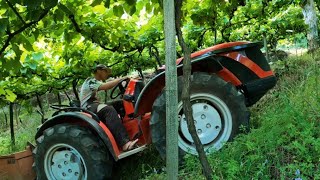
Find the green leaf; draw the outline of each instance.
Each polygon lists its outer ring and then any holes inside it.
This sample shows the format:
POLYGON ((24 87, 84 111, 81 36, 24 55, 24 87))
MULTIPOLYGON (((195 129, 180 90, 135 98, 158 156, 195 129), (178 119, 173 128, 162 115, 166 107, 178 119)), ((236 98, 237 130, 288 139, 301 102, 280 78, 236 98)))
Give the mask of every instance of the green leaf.
POLYGON ((26 19, 33 20, 37 21, 40 15, 43 11, 42 9, 36 9, 28 11, 27 12, 26 19))
POLYGON ((98 5, 94 7, 93 8, 93 12, 96 13, 104 14, 106 12, 106 8, 102 5, 98 5))
POLYGON ((123 7, 121 6, 114 6, 113 9, 114 16, 115 15, 119 17, 121 17, 124 13, 123 7))
POLYGON ((94 0, 91 4, 90 6, 95 7, 93 6, 100 5, 102 1, 103 0, 94 0))
POLYGON ((5 94, 5 90, 1 87, 0 88, 0 95, 4 95, 5 94))
POLYGON ((61 9, 65 14, 66 12, 66 15, 74 14, 69 10, 71 9, 69 9, 63 4, 59 3, 58 8, 61 9))
POLYGON ((54 16, 54 20, 57 21, 63 21, 64 17, 64 13, 61 8, 58 8, 55 12, 54 16))
POLYGON ((17 58, 18 56, 20 60, 20 57, 22 53, 22 52, 16 44, 14 44, 13 43, 12 48, 16 55, 17 58))
POLYGON ((22 43, 24 48, 28 51, 34 51, 34 50, 31 43, 29 41, 25 36, 21 34, 19 37, 19 41, 22 43))
POLYGON ((137 7, 136 8, 139 13, 144 7, 144 3, 142 1, 138 1, 137 3, 137 7))
POLYGON ((111 7, 110 6, 110 0, 106 0, 104 6, 107 8, 111 7))
POLYGON ((17 98, 16 94, 15 94, 10 90, 6 89, 5 92, 6 90, 6 99, 10 101, 11 102, 15 102, 13 101, 17 98))
POLYGON ((45 8, 45 9, 49 9, 57 5, 58 1, 59 0, 45 0, 47 1, 43 2, 43 4, 45 8))
POLYGON ((128 13, 132 16, 136 11, 136 6, 132 6, 130 12, 128 13))
POLYGON ((8 22, 8 18, 0 18, 0 32, 1 34, 5 32, 7 29, 8 22))
POLYGON ((33 33, 35 39, 38 39, 39 34, 39 30, 37 29, 35 29, 35 31, 33 33))
POLYGON ((29 67, 33 70, 36 70, 37 66, 37 64, 35 63, 29 63, 28 66, 29 67))
POLYGON ((129 6, 135 5, 136 1, 137 0, 125 0, 128 5, 131 5, 129 6))
POLYGON ((146 10, 149 14, 152 10, 152 7, 150 3, 147 3, 146 6, 146 10))
POLYGON ((37 9, 39 9, 41 6, 41 2, 42 4, 43 0, 24 0, 26 1, 22 1, 24 2, 23 5, 26 5, 28 9, 32 10, 37 9))
POLYGON ((32 55, 33 59, 37 61, 42 59, 43 58, 43 54, 40 52, 36 52, 38 53, 33 53, 32 55))
POLYGON ((27 68, 21 68, 20 70, 21 74, 26 74, 27 72, 27 68))

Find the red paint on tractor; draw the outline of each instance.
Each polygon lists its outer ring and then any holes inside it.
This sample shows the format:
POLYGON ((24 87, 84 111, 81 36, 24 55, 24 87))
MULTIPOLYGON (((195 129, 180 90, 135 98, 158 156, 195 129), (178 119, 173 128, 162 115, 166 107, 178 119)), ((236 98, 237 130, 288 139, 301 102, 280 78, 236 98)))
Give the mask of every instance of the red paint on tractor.
POLYGON ((153 103, 158 96, 161 92, 163 88, 165 85, 165 76, 161 76, 153 82, 152 81, 151 89, 149 89, 143 94, 142 95, 143 103, 139 104, 139 108, 137 114, 135 115, 142 115, 146 113, 151 112, 153 103))
POLYGON ((100 120, 99 125, 104 131, 107 135, 112 145, 112 147, 115 153, 115 154, 117 158, 120 154, 120 151, 118 146, 114 138, 114 137, 110 131, 102 121, 101 122, 100 120))
POLYGON ((128 120, 125 122, 123 124, 129 136, 130 140, 132 140, 136 138, 139 133, 140 135, 139 124, 138 119, 130 119, 132 120, 128 120))
POLYGON ((260 78, 263 78, 274 75, 274 74, 271 70, 269 71, 265 71, 259 66, 254 62, 247 57, 242 54, 238 52, 226 52, 228 53, 219 54, 219 55, 227 57, 239 62, 248 68, 253 72, 260 78))
POLYGON ((224 67, 221 71, 217 72, 218 75, 227 82, 230 82, 236 86, 238 86, 242 84, 241 82, 232 72, 225 68, 224 67))
MULTIPOLYGON (((191 58, 196 58, 194 57, 200 56, 206 53, 217 50, 222 49, 228 48, 236 46, 251 43, 249 42, 240 41, 238 42, 231 42, 219 44, 202 50, 196 52, 191 54, 191 58)), ((183 57, 182 57, 178 59, 177 59, 176 63, 177 65, 180 64, 183 59, 183 57)))
MULTIPOLYGON (((123 122, 125 122, 129 120, 131 119, 127 116, 134 113, 134 106, 133 102, 125 100, 123 100, 123 103, 126 114, 124 118, 123 117, 123 122)), ((133 96, 134 94, 136 83, 137 81, 135 79, 131 79, 124 94, 124 96, 126 95, 133 96)))
POLYGON ((150 124, 151 113, 146 113, 145 115, 141 117, 140 126, 143 136, 138 140, 145 141, 142 143, 146 144, 150 144, 151 143, 151 139, 150 124))

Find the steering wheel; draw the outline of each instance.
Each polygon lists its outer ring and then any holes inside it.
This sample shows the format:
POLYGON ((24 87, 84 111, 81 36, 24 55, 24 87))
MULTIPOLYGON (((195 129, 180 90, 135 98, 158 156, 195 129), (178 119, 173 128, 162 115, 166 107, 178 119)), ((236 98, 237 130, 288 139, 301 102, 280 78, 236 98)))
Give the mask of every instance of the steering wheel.
POLYGON ((114 87, 111 91, 110 96, 111 99, 115 99, 121 95, 123 95, 124 94, 129 83, 129 78, 125 78, 127 79, 124 79, 119 82, 114 87), (119 88, 120 92, 118 94, 114 95, 114 93, 117 88, 119 88), (125 84, 122 83, 125 82, 125 84))

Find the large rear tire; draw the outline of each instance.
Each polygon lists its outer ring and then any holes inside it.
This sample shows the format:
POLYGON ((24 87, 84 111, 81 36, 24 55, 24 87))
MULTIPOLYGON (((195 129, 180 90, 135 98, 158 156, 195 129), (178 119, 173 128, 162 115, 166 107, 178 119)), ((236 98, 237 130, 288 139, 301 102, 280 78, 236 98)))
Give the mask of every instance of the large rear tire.
MULTIPOLYGON (((206 153, 211 153, 222 148, 225 142, 230 141, 239 133, 241 128, 246 129, 248 128, 249 120, 249 112, 245 105, 244 96, 236 90, 236 88, 230 83, 226 82, 216 75, 210 75, 206 73, 199 72, 195 72, 191 77, 190 97, 193 110, 193 115, 195 120, 195 124, 198 135, 205 149, 206 153)), ((166 109, 165 92, 163 91, 155 101, 153 107, 150 124, 151 126, 152 140, 163 159, 166 157, 166 109)), ((179 118, 176 119, 179 121, 179 136, 178 134, 179 158, 181 159, 186 153, 197 154, 192 138, 188 130, 186 120, 183 111, 181 98, 182 88, 182 77, 178 77, 178 108, 179 118)))
POLYGON ((112 169, 113 161, 110 157, 107 149, 100 139, 96 136, 88 129, 80 126, 67 124, 59 124, 45 130, 42 136, 41 136, 36 140, 37 146, 33 152, 35 169, 38 180, 60 180, 75 179, 79 180, 96 179, 103 179, 110 178, 112 174, 112 169))

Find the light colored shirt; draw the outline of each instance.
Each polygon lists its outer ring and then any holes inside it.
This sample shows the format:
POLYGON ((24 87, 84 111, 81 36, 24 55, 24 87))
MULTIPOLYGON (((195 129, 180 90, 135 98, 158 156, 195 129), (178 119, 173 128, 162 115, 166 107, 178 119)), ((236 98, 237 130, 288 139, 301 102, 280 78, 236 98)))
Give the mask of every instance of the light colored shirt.
POLYGON ((80 98, 81 106, 82 108, 86 108, 88 104, 88 100, 90 99, 98 101, 96 100, 98 100, 97 96, 97 92, 99 88, 103 83, 100 81, 99 81, 93 77, 90 77, 86 79, 81 88, 80 93, 80 98))

